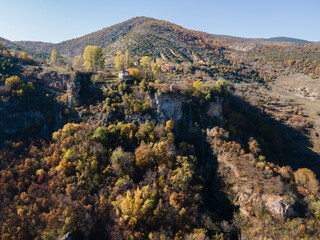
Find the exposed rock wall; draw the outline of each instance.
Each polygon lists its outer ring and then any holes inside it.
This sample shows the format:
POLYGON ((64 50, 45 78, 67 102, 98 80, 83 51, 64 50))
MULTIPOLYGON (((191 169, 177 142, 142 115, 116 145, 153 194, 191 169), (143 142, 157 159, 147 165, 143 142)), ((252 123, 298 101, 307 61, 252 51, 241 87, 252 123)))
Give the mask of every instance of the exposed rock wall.
POLYGON ((4 139, 8 139, 12 136, 19 132, 26 130, 31 127, 37 127, 39 130, 39 135, 44 136, 46 135, 46 118, 44 114, 39 111, 35 110, 28 109, 20 105, 18 101, 0 102, 0 140, 4 139))
POLYGON ((207 115, 212 118, 215 118, 222 119, 223 115, 222 107, 223 99, 223 98, 216 97, 215 101, 210 102, 208 112, 207 110, 207 115))
POLYGON ((136 122, 143 123, 148 120, 152 120, 152 117, 149 115, 142 115, 138 114, 135 114, 131 115, 126 115, 125 118, 125 122, 127 123, 132 122, 136 122))
POLYGON ((157 115, 157 119, 158 121, 163 123, 167 121, 168 120, 172 120, 176 123, 181 121, 182 115, 182 106, 185 99, 181 96, 177 94, 169 93, 165 93, 167 94, 156 95, 155 98, 156 111, 157 115))
POLYGON ((58 73, 54 71, 43 71, 37 75, 38 82, 44 87, 52 91, 58 95, 61 94, 66 94, 67 98, 67 104, 70 106, 75 105, 80 103, 82 99, 80 98, 85 98, 88 93, 91 82, 90 80, 91 74, 89 73, 72 72, 68 73, 58 73))
POLYGON ((0 133, 2 132, 5 134, 13 134, 19 131, 20 130, 25 129, 34 125, 43 124, 44 124, 45 120, 45 116, 41 113, 38 111, 13 111, 9 109, 2 109, 4 108, 0 109, 1 114, 0 117, 0 133))
MULTIPOLYGON (((164 122, 171 119, 175 122, 179 122, 183 117, 183 104, 186 104, 186 97, 181 95, 177 93, 164 93, 166 94, 156 95, 155 97, 155 101, 157 116, 157 120, 160 122, 164 122)), ((224 99, 217 96, 214 101, 210 102, 208 107, 203 109, 207 109, 206 116, 213 119, 213 118, 222 119, 223 117, 223 108, 222 104, 224 99)))

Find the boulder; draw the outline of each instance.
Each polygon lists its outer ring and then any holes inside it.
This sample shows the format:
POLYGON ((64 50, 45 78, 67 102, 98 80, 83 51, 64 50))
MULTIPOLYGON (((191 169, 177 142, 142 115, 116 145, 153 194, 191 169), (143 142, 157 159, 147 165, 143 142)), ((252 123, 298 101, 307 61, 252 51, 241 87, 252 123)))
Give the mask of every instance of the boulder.
POLYGON ((74 238, 72 233, 68 233, 66 234, 60 238, 56 239, 59 240, 75 240, 75 238, 74 238))
POLYGON ((267 210, 275 217, 281 219, 285 219, 287 218, 294 217, 297 215, 292 205, 286 201, 281 197, 276 195, 263 195, 262 199, 264 200, 264 203, 267 210))

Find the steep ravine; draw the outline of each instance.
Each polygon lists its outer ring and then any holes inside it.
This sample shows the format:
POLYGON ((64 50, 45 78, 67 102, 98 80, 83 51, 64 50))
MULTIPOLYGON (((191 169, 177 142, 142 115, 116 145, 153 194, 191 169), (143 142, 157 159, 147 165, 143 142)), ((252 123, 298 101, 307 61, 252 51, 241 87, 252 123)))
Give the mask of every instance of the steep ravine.
POLYGON ((213 102, 204 102, 181 95, 169 93, 156 97, 157 115, 157 120, 163 122, 170 120, 175 120, 175 134, 177 142, 183 142, 194 146, 205 183, 206 181, 204 192, 206 208, 210 209, 222 219, 220 226, 224 233, 232 239, 259 239, 263 236, 280 236, 285 237, 287 233, 297 237, 300 233, 283 224, 293 219, 304 219, 308 210, 308 205, 302 198, 296 187, 286 179, 286 173, 292 176, 291 169, 266 162, 264 157, 244 149, 245 144, 234 141, 228 132, 217 126, 227 126, 223 114, 223 106, 228 106, 221 97, 217 97, 213 102), (284 225, 284 234, 281 229, 275 230, 280 225, 284 225))

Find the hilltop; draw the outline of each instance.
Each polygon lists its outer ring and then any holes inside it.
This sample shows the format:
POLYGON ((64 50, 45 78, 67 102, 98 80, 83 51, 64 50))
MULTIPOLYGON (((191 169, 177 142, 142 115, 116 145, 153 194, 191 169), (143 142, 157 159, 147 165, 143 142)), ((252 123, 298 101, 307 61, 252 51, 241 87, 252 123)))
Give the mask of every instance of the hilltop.
POLYGON ((35 51, 39 51, 49 53, 55 48, 63 56, 70 60, 76 55, 80 55, 87 45, 96 45, 104 49, 106 55, 111 55, 118 51, 124 50, 129 48, 133 53, 145 54, 161 56, 161 54, 168 55, 183 60, 190 59, 191 61, 193 52, 200 53, 200 49, 209 51, 221 48, 222 44, 214 41, 208 37, 209 35, 204 33, 188 30, 174 24, 168 22, 145 17, 137 17, 93 33, 91 33, 82 37, 66 41, 56 44, 37 42, 22 41, 17 43, 35 51))
POLYGON ((295 46, 303 44, 308 42, 299 41, 288 38, 264 39, 252 39, 212 34, 198 31, 189 30, 175 24, 165 21, 147 17, 137 17, 86 35, 81 37, 61 42, 56 44, 30 41, 21 41, 15 42, 3 41, 8 48, 17 47, 23 47, 26 51, 40 52, 48 54, 54 49, 58 50, 70 63, 74 56, 82 54, 84 48, 88 45, 96 45, 103 48, 106 56, 113 56, 118 51, 129 49, 133 54, 156 56, 176 61, 193 61, 199 58, 205 60, 212 59, 215 50, 220 52, 228 48, 235 50, 246 51, 255 49, 263 45, 272 45, 295 46))

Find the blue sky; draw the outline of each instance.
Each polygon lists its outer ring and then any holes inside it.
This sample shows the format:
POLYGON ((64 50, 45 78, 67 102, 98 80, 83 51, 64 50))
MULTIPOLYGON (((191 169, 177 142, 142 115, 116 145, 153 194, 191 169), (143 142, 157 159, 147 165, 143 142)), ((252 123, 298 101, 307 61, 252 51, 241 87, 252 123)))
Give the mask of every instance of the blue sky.
POLYGON ((320 41, 320 0, 268 0, 264 1, 256 0, 167 0, 158 1, 154 0, 58 0, 0 0, 0 36, 12 40, 28 40, 52 42, 58 42, 78 37, 118 23, 136 16, 146 16, 169 21, 190 29, 205 31, 209 33, 246 37, 252 37, 265 38, 277 36, 285 36, 304 39, 312 41, 320 41))

